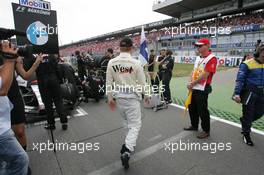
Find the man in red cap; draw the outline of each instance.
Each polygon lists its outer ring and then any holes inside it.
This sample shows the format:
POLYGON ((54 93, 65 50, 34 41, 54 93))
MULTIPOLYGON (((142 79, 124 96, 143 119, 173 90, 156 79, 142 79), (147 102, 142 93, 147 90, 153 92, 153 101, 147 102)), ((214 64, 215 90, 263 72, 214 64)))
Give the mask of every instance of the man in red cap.
POLYGON ((184 128, 184 130, 191 131, 197 131, 199 123, 199 118, 201 118, 201 125, 203 131, 197 135, 197 138, 202 139, 206 138, 210 136, 210 116, 208 108, 208 96, 212 90, 211 85, 213 76, 216 71, 217 65, 217 59, 210 51, 210 42, 207 38, 203 38, 194 44, 197 48, 200 56, 197 57, 195 62, 194 69, 192 73, 192 77, 190 82, 188 83, 187 87, 192 93, 192 98, 191 103, 189 106, 189 113, 191 122, 191 126, 187 128, 184 128))

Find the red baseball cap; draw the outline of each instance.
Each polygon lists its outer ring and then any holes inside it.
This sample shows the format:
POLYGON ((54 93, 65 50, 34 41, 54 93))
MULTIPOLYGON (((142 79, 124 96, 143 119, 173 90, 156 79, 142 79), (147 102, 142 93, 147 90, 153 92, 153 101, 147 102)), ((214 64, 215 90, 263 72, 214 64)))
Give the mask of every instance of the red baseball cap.
POLYGON ((206 45, 206 44, 210 45, 210 43, 209 39, 205 38, 202 38, 200 39, 194 44, 198 46, 199 45, 206 45))

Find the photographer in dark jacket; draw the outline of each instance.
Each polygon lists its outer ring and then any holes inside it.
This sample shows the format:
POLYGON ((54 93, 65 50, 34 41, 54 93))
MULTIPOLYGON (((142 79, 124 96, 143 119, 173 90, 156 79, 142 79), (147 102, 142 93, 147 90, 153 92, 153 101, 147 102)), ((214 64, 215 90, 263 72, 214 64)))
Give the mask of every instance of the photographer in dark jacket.
POLYGON ((171 98, 170 83, 172 76, 172 72, 174 65, 174 59, 172 57, 172 51, 168 50, 166 50, 166 54, 165 60, 164 60, 162 65, 162 69, 161 69, 163 73, 162 74, 162 82, 164 86, 164 97, 167 104, 171 103, 172 102, 171 98))
POLYGON ((37 78, 38 80, 38 84, 42 100, 43 100, 47 114, 47 120, 48 124, 45 127, 45 129, 50 129, 54 130, 56 127, 55 128, 55 123, 53 107, 53 103, 55 104, 56 110, 60 118, 60 120, 62 124, 62 128, 63 130, 67 130, 68 125, 67 124, 67 117, 65 113, 64 112, 62 99, 61 94, 59 81, 60 83, 61 81, 58 75, 58 62, 57 58, 53 55, 49 55, 49 56, 44 57, 42 63, 41 63, 36 71, 37 78))
POLYGON ((84 81, 85 78, 83 77, 88 75, 86 75, 86 63, 84 57, 83 58, 80 54, 80 51, 76 51, 75 54, 75 55, 77 59, 78 71, 78 75, 81 81, 84 81))
POLYGON ((155 76, 154 72, 155 58, 156 57, 155 52, 156 51, 152 50, 151 49, 150 54, 147 67, 148 67, 148 72, 150 79, 152 87, 154 84, 155 86, 155 78, 154 74, 155 76))
MULTIPOLYGON (((77 99, 80 101, 82 101, 82 98, 80 96, 80 92, 77 86, 76 78, 75 76, 75 72, 73 68, 70 64, 65 63, 63 58, 59 58, 59 59, 58 69, 59 77, 63 79, 63 83, 67 83, 71 85, 72 85, 73 91, 69 94, 70 93, 65 94, 63 94, 67 96, 67 99, 70 99, 72 103, 75 103, 77 99), (71 96, 68 96, 69 95, 71 96)), ((62 87, 61 91, 63 89, 62 87)), ((71 88, 70 86, 69 88, 71 88)))
POLYGON ((106 53, 104 57, 101 59, 100 63, 100 67, 102 71, 104 71, 103 77, 105 81, 106 78, 106 69, 107 71, 108 62, 114 57, 113 53, 113 49, 112 48, 108 48, 106 53))

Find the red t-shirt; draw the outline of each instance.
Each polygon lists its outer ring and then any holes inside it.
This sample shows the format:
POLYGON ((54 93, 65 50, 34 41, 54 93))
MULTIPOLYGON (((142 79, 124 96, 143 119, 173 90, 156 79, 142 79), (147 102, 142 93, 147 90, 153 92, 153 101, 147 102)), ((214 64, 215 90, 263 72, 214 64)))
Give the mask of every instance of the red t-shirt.
POLYGON ((217 62, 218 62, 216 57, 214 57, 206 64, 205 69, 206 72, 210 72, 209 76, 208 76, 206 84, 209 85, 212 83, 212 79, 214 74, 216 71, 217 66, 217 62))

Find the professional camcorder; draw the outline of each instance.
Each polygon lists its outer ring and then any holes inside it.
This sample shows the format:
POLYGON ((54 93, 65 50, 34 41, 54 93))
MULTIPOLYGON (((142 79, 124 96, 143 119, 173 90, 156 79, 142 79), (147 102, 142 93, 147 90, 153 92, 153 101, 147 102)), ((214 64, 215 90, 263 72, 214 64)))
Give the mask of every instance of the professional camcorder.
MULTIPOLYGON (((12 54, 3 52, 1 49, 1 42, 0 45, 0 56, 4 57, 6 59, 14 59, 18 57, 16 56, 21 56, 26 58, 33 54, 34 50, 32 45, 26 45, 18 48, 17 54, 12 54)), ((10 29, 0 28, 0 41, 3 40, 7 40, 11 38, 11 37, 15 35, 17 36, 21 36, 26 37, 26 33, 24 32, 19 31, 10 29)))

